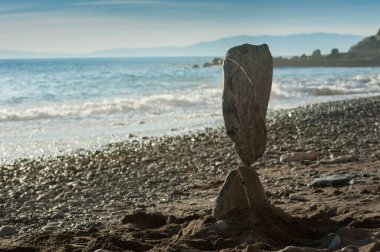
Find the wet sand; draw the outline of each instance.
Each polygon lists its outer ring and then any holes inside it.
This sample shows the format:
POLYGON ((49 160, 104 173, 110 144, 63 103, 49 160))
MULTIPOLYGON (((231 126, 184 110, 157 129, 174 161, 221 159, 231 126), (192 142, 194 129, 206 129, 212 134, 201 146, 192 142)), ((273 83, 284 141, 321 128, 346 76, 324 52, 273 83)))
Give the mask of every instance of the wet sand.
POLYGON ((276 207, 265 209, 259 214, 247 210, 234 213, 230 218, 218 222, 211 215, 212 206, 220 188, 229 171, 241 165, 230 140, 222 129, 211 129, 183 136, 142 139, 105 146, 103 150, 83 151, 69 156, 41 158, 37 160, 19 160, 9 165, 0 165, 0 251, 94 251, 101 248, 111 251, 291 251, 380 251, 380 97, 358 99, 327 103, 270 113, 267 123, 268 131, 267 150, 262 159, 253 165, 258 171, 270 202, 276 207), (281 156, 306 151, 317 152, 317 159, 292 162, 281 162, 281 156), (335 179, 326 179, 326 175, 335 175, 335 179))

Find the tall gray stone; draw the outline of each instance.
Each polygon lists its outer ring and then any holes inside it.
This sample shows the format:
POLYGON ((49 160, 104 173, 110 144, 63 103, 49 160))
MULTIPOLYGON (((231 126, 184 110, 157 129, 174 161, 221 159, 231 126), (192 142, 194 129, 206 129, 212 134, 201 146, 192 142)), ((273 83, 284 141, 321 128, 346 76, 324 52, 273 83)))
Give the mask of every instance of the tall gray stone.
POLYGON ((271 88, 273 71, 273 60, 267 45, 253 46, 255 45, 244 44, 230 49, 227 53, 224 62, 223 68, 224 72, 223 113, 227 134, 234 142, 236 151, 245 165, 231 171, 228 175, 215 202, 213 210, 213 216, 218 219, 223 219, 232 211, 236 209, 259 209, 269 204, 266 197, 265 191, 255 170, 249 166, 261 156, 262 156, 266 148, 266 143, 267 133, 265 121, 271 88))
POLYGON ((228 135, 234 142, 236 150, 244 164, 248 166, 257 160, 265 152, 267 133, 265 120, 271 88, 273 71, 273 60, 267 44, 257 46, 246 44, 230 48, 225 57, 223 68, 224 72, 224 86, 222 107, 226 130, 228 135))

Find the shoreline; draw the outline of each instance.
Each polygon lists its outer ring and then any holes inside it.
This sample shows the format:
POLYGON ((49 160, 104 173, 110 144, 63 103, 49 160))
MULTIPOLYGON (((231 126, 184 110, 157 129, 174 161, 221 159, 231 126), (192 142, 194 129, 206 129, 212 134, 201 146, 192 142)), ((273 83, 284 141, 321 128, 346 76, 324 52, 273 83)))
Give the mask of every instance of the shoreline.
MULTIPOLYGON (((92 147, 80 147, 76 149, 67 151, 62 150, 61 154, 57 153, 53 155, 30 155, 32 158, 25 156, 2 161, 0 159, 0 167, 3 166, 11 165, 16 162, 42 161, 56 158, 60 158, 69 156, 80 155, 84 153, 90 153, 94 151, 105 151, 109 146, 130 143, 141 143, 149 141, 159 141, 163 138, 173 138, 182 137, 199 133, 204 134, 211 130, 223 131, 224 127, 222 115, 220 115, 220 119, 214 119, 215 122, 211 125, 207 126, 198 126, 193 129, 183 129, 171 128, 170 132, 159 134, 161 135, 143 134, 126 133, 127 139, 101 144, 97 144, 92 147), (216 121, 220 121, 220 126, 215 123, 216 121)), ((363 99, 365 100, 380 97, 379 93, 371 96, 341 98, 335 101, 331 101, 315 103, 288 108, 269 108, 267 114, 267 127, 269 122, 283 113, 288 113, 288 111, 297 110, 307 110, 311 107, 327 106, 334 106, 349 101, 353 101, 363 99)))
MULTIPOLYGON (((231 142, 226 135, 223 128, 211 129, 178 136, 168 136, 146 139, 141 142, 122 142, 105 145, 102 150, 88 150, 65 156, 43 158, 39 160, 21 159, 7 165, 0 165, 1 204, 0 209, 0 226, 12 226, 16 231, 13 235, 0 237, 0 249, 12 248, 25 246, 56 250, 64 247, 68 241, 72 244, 78 243, 83 251, 95 250, 93 238, 81 241, 77 240, 80 235, 91 234, 97 237, 122 230, 118 239, 124 240, 125 233, 132 234, 130 224, 119 224, 124 217, 135 212, 155 212, 179 217, 194 216, 208 216, 214 200, 228 172, 241 164, 231 142), (56 241, 61 236, 69 237, 64 242, 56 241)), ((366 227, 371 233, 380 231, 376 218, 380 218, 379 206, 380 174, 380 96, 316 104, 274 112, 267 121, 268 135, 267 149, 261 161, 253 165, 258 170, 270 201, 293 215, 305 217, 325 211, 336 221, 350 217, 356 220, 360 217, 367 220, 374 228, 366 227), (350 176, 353 185, 315 189, 309 186, 313 180, 327 174, 337 174, 350 176), (318 154, 317 160, 286 163, 280 161, 282 155, 315 150, 318 154), (353 157, 340 163, 330 161, 343 156, 353 157), (308 200, 293 200, 289 198, 292 193, 301 197, 308 200)), ((171 242, 180 249, 183 244, 172 240, 177 233, 173 231, 159 243, 162 249, 171 242)), ((138 241, 145 244, 152 244, 149 237, 141 237, 138 241)), ((145 227, 141 230, 150 233, 155 228, 145 227)), ((117 243, 108 246, 104 241, 104 248, 112 249, 117 243)), ((339 233, 344 242, 344 233, 339 233)), ((352 237, 352 245, 356 242, 352 237)))
POLYGON ((355 67, 380 67, 380 58, 372 59, 325 59, 317 60, 297 59, 297 60, 282 58, 275 58, 273 63, 275 67, 297 67, 301 68, 308 67, 346 67, 350 68, 355 67))
MULTIPOLYGON (((376 67, 380 67, 380 57, 374 58, 337 58, 333 59, 320 56, 322 57, 319 59, 311 59, 306 57, 304 58, 297 57, 297 59, 278 57, 273 57, 273 67, 276 68, 292 67, 297 68, 319 67, 334 68, 357 68, 376 67)), ((203 65, 204 68, 210 67, 219 66, 223 65, 223 59, 219 57, 215 57, 211 62, 205 62, 203 65)), ((199 65, 193 65, 193 68, 199 68, 199 65)))

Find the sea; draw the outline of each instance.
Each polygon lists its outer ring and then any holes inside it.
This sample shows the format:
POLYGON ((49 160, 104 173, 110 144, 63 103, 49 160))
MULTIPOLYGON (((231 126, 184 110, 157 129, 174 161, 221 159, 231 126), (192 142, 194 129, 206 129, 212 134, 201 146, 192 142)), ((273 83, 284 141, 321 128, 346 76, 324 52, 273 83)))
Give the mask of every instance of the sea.
MULTIPOLYGON (((223 86, 223 72, 220 66, 203 68, 202 64, 211 60, 211 57, 174 57, 172 58, 110 58, 26 59, 0 60, 0 163, 10 162, 16 159, 62 155, 82 150, 102 148, 105 144, 123 141, 140 140, 146 137, 182 134, 224 125, 221 110, 221 97, 223 86), (193 68, 196 63, 202 67, 193 68)), ((290 68, 275 68, 269 110, 277 110, 342 99, 380 95, 380 68, 326 68, 322 67, 304 68, 290 68)))

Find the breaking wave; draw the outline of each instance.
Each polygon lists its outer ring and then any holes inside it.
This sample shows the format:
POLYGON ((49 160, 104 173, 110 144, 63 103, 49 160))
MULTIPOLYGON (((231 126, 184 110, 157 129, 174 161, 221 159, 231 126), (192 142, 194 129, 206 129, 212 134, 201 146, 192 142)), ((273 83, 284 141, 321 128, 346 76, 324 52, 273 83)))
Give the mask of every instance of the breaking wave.
POLYGON ((44 119, 65 118, 74 118, 110 115, 131 115, 146 114, 157 115, 163 113, 169 113, 177 110, 207 110, 214 111, 220 102, 221 91, 218 89, 208 89, 201 92, 165 94, 159 95, 134 98, 121 98, 107 99, 96 101, 88 101, 80 103, 68 104, 56 104, 40 106, 29 108, 22 107, 18 108, 0 108, 0 122, 20 121, 24 121, 44 119))
POLYGON ((373 74, 368 76, 362 75, 357 75, 352 77, 342 76, 337 76, 333 77, 329 76, 322 76, 306 78, 301 78, 287 77, 274 79, 272 89, 271 98, 276 99, 301 98, 307 96, 331 96, 354 95, 358 95, 380 93, 380 75, 373 74))

